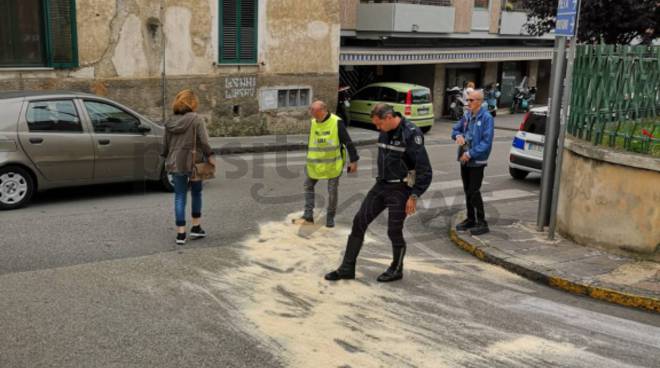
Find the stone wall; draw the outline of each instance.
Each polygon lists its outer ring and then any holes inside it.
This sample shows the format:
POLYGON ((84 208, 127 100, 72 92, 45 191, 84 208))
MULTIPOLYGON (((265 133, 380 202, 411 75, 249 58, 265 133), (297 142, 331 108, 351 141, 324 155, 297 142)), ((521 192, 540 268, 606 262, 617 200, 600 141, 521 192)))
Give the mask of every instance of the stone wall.
POLYGON ((562 167, 557 219, 559 232, 583 245, 601 247, 620 252, 633 252, 640 256, 660 261, 660 181, 660 159, 646 156, 614 151, 571 138, 567 138, 562 167))
POLYGON ((161 120, 164 104, 167 115, 172 98, 182 88, 193 88, 201 97, 200 113, 206 117, 210 132, 215 135, 236 135, 302 133, 307 127, 306 107, 260 111, 259 104, 260 91, 265 88, 298 86, 311 88, 311 99, 323 99, 331 106, 336 105, 340 33, 339 4, 334 0, 259 0, 258 23, 258 62, 250 65, 219 65, 218 0, 77 0, 78 44, 80 67, 72 70, 32 70, 0 69, 0 90, 74 90, 94 93, 115 99, 156 120, 161 120), (227 78, 247 78, 250 87, 227 93, 227 78), (161 96, 163 55, 165 60, 165 102, 161 96))

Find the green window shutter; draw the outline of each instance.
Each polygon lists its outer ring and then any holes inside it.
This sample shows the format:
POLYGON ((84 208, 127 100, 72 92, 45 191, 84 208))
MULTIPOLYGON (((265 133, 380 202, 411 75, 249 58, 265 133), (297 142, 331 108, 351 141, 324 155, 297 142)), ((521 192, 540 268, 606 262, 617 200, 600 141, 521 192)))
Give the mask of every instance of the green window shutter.
POLYGON ((47 42, 48 56, 50 66, 57 68, 72 68, 78 66, 77 34, 76 31, 76 0, 44 0, 44 7, 46 15, 47 42))
POLYGON ((221 62, 237 62, 238 60, 239 39, 238 30, 239 26, 238 19, 238 9, 237 3, 241 0, 222 0, 221 33, 220 37, 221 41, 221 62))
POLYGON ((251 62, 256 63, 257 59, 256 51, 257 49, 257 0, 240 0, 240 62, 251 62))
POLYGON ((256 63, 257 59, 257 24, 258 0, 220 0, 220 63, 256 63))

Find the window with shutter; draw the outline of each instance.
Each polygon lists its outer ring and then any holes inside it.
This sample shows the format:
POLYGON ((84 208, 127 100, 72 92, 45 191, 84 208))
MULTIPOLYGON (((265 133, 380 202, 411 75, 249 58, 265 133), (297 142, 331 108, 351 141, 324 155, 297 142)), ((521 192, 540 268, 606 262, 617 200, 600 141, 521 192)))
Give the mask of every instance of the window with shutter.
POLYGON ((257 22, 258 0, 220 0, 220 63, 228 64, 253 63, 257 63, 257 22))
POLYGON ((0 14, 0 67, 44 67, 67 68, 78 66, 76 30, 75 0, 2 0, 2 10, 0 14))
POLYGON ((78 63, 76 28, 75 0, 53 0, 44 2, 47 9, 48 38, 50 62, 51 66, 58 68, 65 68, 76 67, 78 63))

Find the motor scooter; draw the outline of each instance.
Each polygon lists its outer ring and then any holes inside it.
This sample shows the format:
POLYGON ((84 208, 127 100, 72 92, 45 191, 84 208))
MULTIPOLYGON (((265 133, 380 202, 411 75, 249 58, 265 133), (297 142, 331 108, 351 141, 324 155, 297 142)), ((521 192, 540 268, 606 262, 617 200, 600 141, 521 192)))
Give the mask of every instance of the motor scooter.
POLYGON ((487 108, 491 116, 495 117, 497 113, 497 109, 498 101, 501 95, 501 93, 498 88, 499 88, 499 83, 490 83, 489 88, 484 90, 484 102, 483 106, 487 108))
POLYGON ((463 116, 466 103, 463 97, 463 89, 461 89, 457 86, 450 88, 446 89, 446 93, 448 97, 449 103, 449 112, 451 120, 457 120, 463 116))
POLYGON ((527 85, 527 77, 524 77, 520 85, 515 87, 514 96, 511 108, 511 113, 516 113, 521 111, 526 112, 530 109, 532 104, 535 102, 536 88, 534 87, 529 88, 527 85))

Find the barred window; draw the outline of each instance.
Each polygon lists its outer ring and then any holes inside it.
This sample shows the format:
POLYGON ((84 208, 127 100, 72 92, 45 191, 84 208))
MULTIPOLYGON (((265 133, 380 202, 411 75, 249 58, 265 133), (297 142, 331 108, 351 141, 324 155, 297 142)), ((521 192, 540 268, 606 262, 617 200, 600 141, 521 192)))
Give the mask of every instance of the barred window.
POLYGON ((78 56, 76 32, 75 0, 3 0, 2 11, 0 15, 0 67, 43 67, 70 68, 78 66, 78 56))
POLYGON ((307 107, 310 103, 310 90, 305 88, 300 89, 284 89, 278 90, 278 101, 277 108, 292 107, 307 107))

